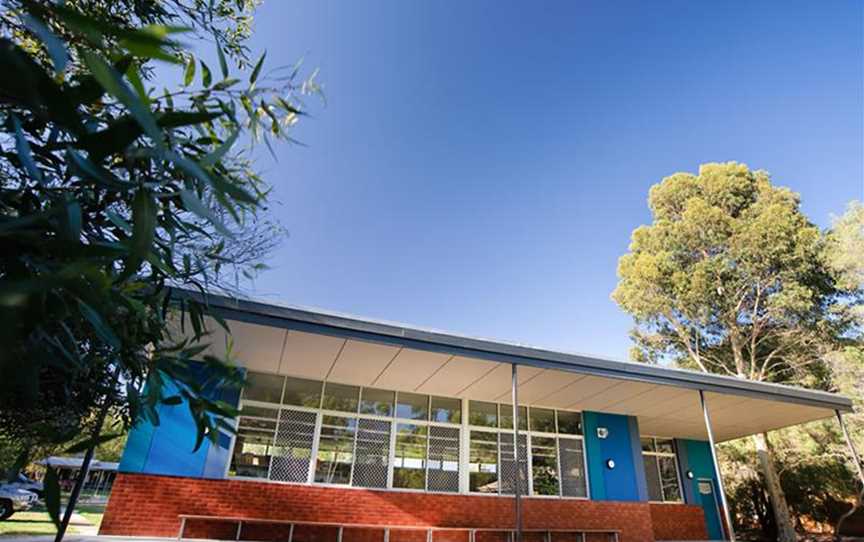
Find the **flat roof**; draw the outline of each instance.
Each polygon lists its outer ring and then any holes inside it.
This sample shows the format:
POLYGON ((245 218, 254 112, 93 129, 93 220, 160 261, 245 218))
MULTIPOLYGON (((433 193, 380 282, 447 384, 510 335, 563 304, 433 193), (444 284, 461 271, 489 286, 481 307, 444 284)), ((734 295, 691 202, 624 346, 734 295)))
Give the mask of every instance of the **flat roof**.
POLYGON ((248 323, 397 345, 408 348, 444 353, 545 369, 552 369, 602 377, 754 398, 792 403, 818 408, 848 412, 853 411, 853 402, 848 398, 837 394, 785 385, 755 381, 694 371, 551 350, 509 342, 472 337, 431 329, 347 315, 329 311, 277 304, 213 294, 204 294, 175 288, 172 293, 179 299, 190 299, 207 304, 224 318, 248 323))

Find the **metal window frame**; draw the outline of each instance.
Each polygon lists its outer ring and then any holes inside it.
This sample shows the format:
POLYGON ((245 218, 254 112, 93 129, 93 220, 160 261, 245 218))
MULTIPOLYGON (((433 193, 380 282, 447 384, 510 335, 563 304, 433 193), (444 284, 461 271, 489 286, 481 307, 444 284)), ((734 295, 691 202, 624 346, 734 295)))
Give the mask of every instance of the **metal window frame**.
POLYGON ((660 504, 681 504, 685 502, 683 489, 683 484, 679 467, 679 456, 674 438, 668 437, 662 437, 651 435, 640 435, 640 439, 649 438, 654 442, 655 451, 649 451, 641 450, 644 459, 645 456, 652 456, 657 466, 658 478, 660 485, 660 493, 663 498, 663 501, 648 500, 649 503, 660 504), (676 500, 667 500, 665 488, 663 487, 659 459, 661 457, 673 458, 676 466, 675 470, 680 498, 676 500), (673 452, 657 452, 657 439, 667 440, 672 441, 673 452))

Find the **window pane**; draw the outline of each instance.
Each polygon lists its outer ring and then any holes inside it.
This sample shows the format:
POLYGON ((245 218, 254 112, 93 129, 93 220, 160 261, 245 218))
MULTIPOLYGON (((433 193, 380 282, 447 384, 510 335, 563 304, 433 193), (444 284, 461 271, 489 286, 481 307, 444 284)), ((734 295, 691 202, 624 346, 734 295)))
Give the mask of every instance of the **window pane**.
MULTIPOLYGON (((499 417, 501 429, 513 429, 512 415, 513 409, 512 405, 504 404, 500 404, 500 417, 499 417)), ((519 430, 527 430, 527 408, 524 406, 520 406, 518 414, 519 418, 519 430)))
POLYGON ((362 397, 360 405, 360 413, 391 417, 393 413, 393 407, 395 396, 395 392, 370 388, 364 388, 362 391, 362 397))
POLYGON ((431 417, 432 421, 440 422, 461 423, 461 400, 453 398, 435 397, 431 397, 431 417))
MULTIPOLYGON (((516 468, 514 459, 513 440, 513 433, 499 433, 500 457, 500 485, 502 494, 513 494, 515 491, 516 468)), ((520 493, 526 496, 528 489, 527 439, 525 434, 520 434, 519 439, 519 448, 518 453, 519 457, 520 473, 519 477, 520 483, 520 493)))
POLYGON ((241 414, 245 416, 251 416, 276 420, 278 417, 278 409, 274 408, 267 408, 247 405, 243 405, 241 409, 241 414))
POLYGON ((428 478, 427 491, 459 492, 459 440, 460 432, 459 428, 429 426, 428 478))
POLYGON ((399 392, 397 398, 396 417, 405 419, 428 420, 429 408, 429 396, 404 392, 399 392))
POLYGON ((356 455, 352 479, 352 485, 361 487, 380 488, 386 488, 387 483, 391 422, 381 420, 359 419, 356 447, 356 455))
POLYGON ((642 450, 646 452, 652 452, 656 451, 655 447, 654 438, 648 438, 642 437, 640 440, 642 450))
POLYGON ((643 455, 645 466, 647 486, 650 501, 663 501, 660 479, 660 476, 657 461, 657 457, 652 455, 643 455))
POLYGON ((471 431, 469 447, 469 490, 473 492, 494 494, 498 492, 498 433, 479 431, 471 431))
POLYGON ((555 418, 554 411, 555 410, 531 407, 529 416, 530 428, 531 431, 554 433, 555 431, 555 418))
POLYGON ((672 439, 661 439, 657 438, 656 441, 656 448, 657 452, 668 453, 673 453, 675 452, 674 448, 674 444, 672 439))
POLYGON ((559 495, 559 486, 556 438, 538 437, 532 436, 531 442, 533 490, 534 494, 541 495, 559 495))
POLYGON ((587 489, 582 442, 580 439, 569 439, 561 438, 559 441, 559 448, 561 471, 561 475, 562 495, 572 497, 587 497, 587 489))
POLYGON ((324 394, 323 408, 327 410, 335 410, 356 413, 358 408, 359 387, 349 385, 329 383, 325 383, 324 394))
POLYGON ((398 424, 397 429, 394 459, 393 480, 393 488, 425 489, 426 460, 427 446, 427 427, 413 424, 398 424))
POLYGON ((286 381, 283 399, 284 404, 315 408, 320 408, 321 390, 322 382, 318 381, 288 377, 286 381))
POLYGON ((237 433, 229 475, 262 478, 267 478, 271 457, 271 449, 274 436, 273 432, 267 432, 248 430, 241 428, 237 433))
POLYGON ((251 372, 250 371, 247 375, 243 391, 243 399, 273 403, 279 403, 281 397, 284 377, 282 376, 251 372))
POLYGON ((254 431, 267 431, 275 434, 277 424, 276 420, 268 420, 255 418, 251 418, 244 416, 240 416, 238 424, 238 429, 248 429, 254 431))
POLYGON ((273 451, 272 465, 270 471, 270 478, 278 481, 307 482, 311 460, 311 454, 317 415, 312 412, 295 411, 288 409, 281 409, 273 451))
POLYGON ((664 501, 681 501, 681 494, 677 472, 677 467, 675 457, 659 457, 659 466, 661 482, 663 489, 664 501))
POLYGON ((580 435, 584 434, 583 433, 581 413, 577 412, 564 411, 556 411, 558 424, 558 432, 563 434, 580 435))
POLYGON ((497 427, 497 405, 494 403, 475 401, 469 401, 469 425, 489 427, 497 427))
POLYGON ((315 481, 320 483, 339 484, 348 484, 350 480, 353 457, 354 442, 357 426, 357 419, 332 416, 324 416, 322 422, 315 474, 315 481))

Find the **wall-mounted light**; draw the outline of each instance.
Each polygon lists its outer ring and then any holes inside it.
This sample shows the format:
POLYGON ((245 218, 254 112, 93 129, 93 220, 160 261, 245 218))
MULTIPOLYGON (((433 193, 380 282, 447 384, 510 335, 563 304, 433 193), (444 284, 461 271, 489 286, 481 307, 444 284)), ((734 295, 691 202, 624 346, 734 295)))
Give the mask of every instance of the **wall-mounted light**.
POLYGON ((611 459, 607 459, 606 464, 607 468, 611 470, 615 468, 616 465, 614 460, 610 458, 611 459))
POLYGON ((692 479, 694 478, 694 474, 692 470, 688 470, 687 472, 686 470, 686 476, 688 479, 692 479))
POLYGON ((600 439, 605 439, 608 437, 609 433, 608 429, 605 427, 597 427, 597 437, 600 439))

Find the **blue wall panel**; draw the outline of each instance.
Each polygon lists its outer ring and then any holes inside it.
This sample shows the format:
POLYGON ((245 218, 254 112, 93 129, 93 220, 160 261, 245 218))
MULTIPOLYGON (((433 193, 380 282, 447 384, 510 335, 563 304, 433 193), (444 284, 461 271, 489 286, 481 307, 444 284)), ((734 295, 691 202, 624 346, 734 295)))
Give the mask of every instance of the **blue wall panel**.
POLYGON ((591 498, 595 500, 640 501, 640 477, 644 481, 644 470, 641 466, 637 471, 634 455, 634 447, 639 445, 638 439, 634 440, 631 434, 631 422, 627 416, 589 412, 584 412, 583 416, 585 432, 588 469, 591 488, 591 498), (608 436, 604 439, 597 438, 597 427, 605 427, 608 431, 608 436), (610 458, 616 464, 614 469, 608 468, 607 462, 610 458))
POLYGON ((685 499, 687 503, 702 506, 706 516, 706 525, 709 531, 709 536, 713 539, 724 539, 718 509, 719 503, 712 501, 708 503, 703 502, 698 489, 699 478, 713 480, 715 496, 719 501, 719 485, 710 450, 710 445, 707 441, 689 440, 680 439, 676 441, 682 474, 682 482, 684 486, 685 499), (693 472, 693 479, 687 479, 686 474, 688 470, 693 472))

